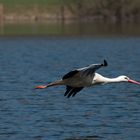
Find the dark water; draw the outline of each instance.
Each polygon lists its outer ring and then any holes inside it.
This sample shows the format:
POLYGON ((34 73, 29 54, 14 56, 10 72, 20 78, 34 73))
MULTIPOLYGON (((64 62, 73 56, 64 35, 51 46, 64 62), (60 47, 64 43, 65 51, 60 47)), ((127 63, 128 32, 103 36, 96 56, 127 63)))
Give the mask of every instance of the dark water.
POLYGON ((72 69, 82 67, 92 63, 97 63, 102 62, 103 59, 107 59, 109 64, 108 68, 102 68, 97 72, 109 77, 113 77, 124 74, 136 80, 140 81, 140 38, 135 38, 131 37, 127 38, 123 37, 123 38, 116 37, 114 38, 36 38, 1 38, 0 41, 0 139, 3 140, 113 140, 140 140, 140 86, 125 83, 106 85, 89 88, 82 90, 76 97, 68 99, 64 97, 65 87, 54 87, 43 90, 33 90, 34 85, 44 84, 60 78, 67 72, 72 69))
POLYGON ((122 36, 140 36, 140 24, 138 23, 128 23, 122 24, 116 23, 118 24, 99 22, 95 23, 97 22, 91 23, 93 22, 77 23, 78 22, 64 24, 60 22, 61 23, 42 23, 34 22, 32 23, 29 22, 25 23, 8 23, 0 24, 0 36, 11 36, 16 35, 14 36, 23 35, 27 35, 42 36, 46 35, 51 36, 78 36, 104 36, 106 35, 111 36, 115 35, 122 36))

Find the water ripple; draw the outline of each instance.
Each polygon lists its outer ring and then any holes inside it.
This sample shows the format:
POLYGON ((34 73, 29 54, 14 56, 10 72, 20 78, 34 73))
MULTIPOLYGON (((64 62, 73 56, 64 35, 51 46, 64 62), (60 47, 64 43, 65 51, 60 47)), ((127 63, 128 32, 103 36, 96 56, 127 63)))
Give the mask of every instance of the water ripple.
POLYGON ((0 38, 0 86, 0 140, 13 140, 17 139, 28 140, 47 140, 45 139, 54 140, 110 140, 114 139, 133 140, 131 139, 140 140, 140 104, 139 99, 140 95, 140 91, 138 86, 127 84, 116 84, 100 86, 90 88, 86 88, 73 98, 68 99, 64 97, 65 87, 54 87, 42 90, 34 90, 33 87, 40 84, 45 84, 57 79, 61 78, 61 76, 70 70, 93 63, 97 63, 105 58, 108 60, 109 66, 105 69, 101 69, 99 72, 109 77, 112 77, 125 74, 135 79, 140 81, 139 75, 140 67, 139 62, 140 50, 139 46, 140 42, 139 38, 83 38, 71 39, 63 38, 59 39, 53 38, 54 39, 43 38, 15 38, 11 39, 7 38, 0 38), (127 58, 131 55, 131 60, 127 58))

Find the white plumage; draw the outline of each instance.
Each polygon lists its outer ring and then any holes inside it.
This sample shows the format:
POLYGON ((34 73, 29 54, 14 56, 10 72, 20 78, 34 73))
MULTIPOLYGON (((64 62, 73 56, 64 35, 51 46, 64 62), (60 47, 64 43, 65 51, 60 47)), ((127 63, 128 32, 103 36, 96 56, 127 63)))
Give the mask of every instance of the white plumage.
POLYGON ((115 78, 108 78, 101 75, 97 73, 95 73, 96 70, 102 67, 106 67, 108 65, 106 60, 105 59, 103 64, 93 64, 87 67, 81 68, 71 71, 62 77, 62 79, 56 81, 45 85, 36 86, 37 89, 41 89, 46 88, 51 86, 62 85, 66 85, 66 91, 64 95, 64 96, 71 97, 75 96, 76 94, 77 93, 85 87, 88 87, 99 84, 113 83, 122 82, 128 82, 140 85, 140 83, 136 81, 132 80, 126 76, 119 76, 115 78))

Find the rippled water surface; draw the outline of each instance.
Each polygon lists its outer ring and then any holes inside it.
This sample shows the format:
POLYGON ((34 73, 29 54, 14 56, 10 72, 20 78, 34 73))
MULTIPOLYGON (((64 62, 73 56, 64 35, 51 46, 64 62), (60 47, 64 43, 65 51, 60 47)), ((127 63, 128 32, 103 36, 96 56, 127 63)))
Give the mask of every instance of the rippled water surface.
POLYGON ((18 38, 1 38, 0 41, 0 139, 3 140, 113 140, 140 140, 140 87, 136 85, 125 83, 106 85, 87 88, 78 93, 75 97, 67 99, 63 95, 65 91, 65 87, 62 86, 58 87, 54 87, 42 90, 34 90, 33 87, 37 85, 44 84, 55 80, 61 78, 64 74, 73 69, 86 66, 92 63, 97 63, 101 62, 105 59, 108 60, 109 66, 98 70, 99 73, 109 77, 114 77, 120 75, 126 75, 140 82, 140 38, 119 38, 115 37, 111 38, 58 38, 18 38))

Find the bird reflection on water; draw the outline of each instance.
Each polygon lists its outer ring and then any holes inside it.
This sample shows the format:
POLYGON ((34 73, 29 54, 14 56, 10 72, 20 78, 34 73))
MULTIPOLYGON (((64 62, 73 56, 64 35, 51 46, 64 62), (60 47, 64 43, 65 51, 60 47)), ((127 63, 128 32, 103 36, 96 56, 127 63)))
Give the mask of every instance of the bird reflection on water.
POLYGON ((102 140, 104 138, 96 135, 92 135, 94 136, 79 136, 81 137, 77 136, 78 137, 74 136, 76 137, 67 138, 64 140, 102 140))

